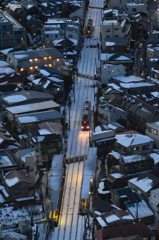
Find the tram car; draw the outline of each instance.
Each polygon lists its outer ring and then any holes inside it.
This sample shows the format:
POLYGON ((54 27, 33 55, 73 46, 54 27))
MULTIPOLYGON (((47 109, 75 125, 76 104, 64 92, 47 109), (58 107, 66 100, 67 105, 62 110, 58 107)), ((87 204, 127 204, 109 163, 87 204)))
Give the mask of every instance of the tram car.
POLYGON ((85 37, 87 38, 91 38, 92 37, 93 25, 93 20, 92 19, 88 19, 87 24, 85 30, 85 37))
POLYGON ((83 176, 82 181, 82 185, 80 198, 79 209, 79 214, 82 215, 87 215, 89 211, 90 209, 91 211, 91 203, 92 195, 96 187, 96 179, 97 161, 97 157, 96 159, 97 153, 97 148, 95 147, 89 147, 87 156, 85 160, 84 161, 83 176))
POLYGON ((91 105, 89 101, 85 101, 83 105, 82 120, 81 128, 83 131, 91 129, 90 128, 90 119, 91 109, 91 105))

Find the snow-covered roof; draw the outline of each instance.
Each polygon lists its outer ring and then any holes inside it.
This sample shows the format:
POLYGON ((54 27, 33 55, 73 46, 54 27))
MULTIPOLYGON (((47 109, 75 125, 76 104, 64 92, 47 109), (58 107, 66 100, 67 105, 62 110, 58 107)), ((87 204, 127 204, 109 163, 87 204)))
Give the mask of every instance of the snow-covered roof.
POLYGON ((154 161, 154 165, 155 164, 159 163, 159 153, 151 153, 150 156, 154 161))
POLYGON ((106 227, 107 225, 105 221, 100 217, 97 217, 96 219, 100 225, 102 227, 106 227))
POLYGON ((145 218, 146 217, 150 216, 154 216, 154 214, 150 208, 149 208, 147 204, 143 199, 141 202, 133 204, 126 204, 128 210, 135 219, 145 218))
POLYGON ((108 154, 113 156, 117 159, 121 158, 120 157, 120 153, 117 152, 112 150, 112 151, 108 154))
POLYGON ((51 210, 56 210, 58 206, 59 197, 61 185, 62 182, 63 170, 62 166, 63 162, 63 155, 61 154, 54 154, 53 159, 51 166, 50 173, 49 182, 48 184, 52 191, 51 200, 51 210))
POLYGON ((6 108, 7 111, 13 114, 20 114, 24 113, 37 111, 39 110, 43 111, 42 110, 54 108, 61 106, 55 102, 51 100, 48 101, 46 101, 35 103, 23 105, 11 107, 6 108))
POLYGON ((115 44, 115 42, 106 42, 105 45, 108 46, 114 46, 115 44))
POLYGON ((0 67, 5 67, 10 65, 5 61, 1 61, 0 59, 0 67))
POLYGON ((96 162, 97 148, 93 147, 89 147, 88 151, 87 158, 84 163, 83 178, 81 193, 81 198, 88 198, 90 190, 90 179, 95 177, 96 167, 96 162))
POLYGON ((103 190, 105 187, 104 181, 101 181, 98 186, 98 193, 101 194, 108 194, 111 192, 108 190, 103 190))
POLYGON ((129 83, 139 82, 143 81, 143 78, 138 77, 133 75, 129 76, 115 76, 113 77, 114 79, 120 81, 118 82, 129 83))
POLYGON ((133 88, 146 87, 150 87, 155 85, 147 82, 139 82, 141 83, 137 82, 139 83, 126 83, 128 84, 124 83, 120 83, 120 86, 124 88, 129 88, 127 89, 133 88))
POLYGON ((153 184, 153 180, 147 177, 140 179, 139 180, 138 177, 134 178, 133 178, 127 181, 133 184, 138 187, 146 193, 147 192, 152 188, 153 184))
POLYGON ((139 134, 117 134, 115 137, 117 141, 117 143, 118 143, 124 146, 125 147, 127 147, 139 145, 152 142, 155 141, 149 137, 145 135, 139 134))
POLYGON ((125 163, 130 163, 138 161, 141 161, 146 159, 146 156, 144 155, 139 155, 135 154, 137 155, 132 155, 124 156, 123 154, 122 159, 122 161, 125 163))

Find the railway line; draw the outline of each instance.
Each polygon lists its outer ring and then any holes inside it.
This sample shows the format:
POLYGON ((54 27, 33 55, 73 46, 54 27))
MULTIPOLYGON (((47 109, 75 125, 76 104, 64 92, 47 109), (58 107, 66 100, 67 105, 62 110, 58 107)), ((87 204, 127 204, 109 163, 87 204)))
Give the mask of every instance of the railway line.
MULTIPOLYGON (((92 88, 92 85, 95 84, 95 80, 92 79, 96 73, 96 71, 99 66, 99 51, 98 47, 92 48, 90 47, 94 44, 98 44, 100 34, 100 30, 101 12, 99 17, 94 14, 96 10, 98 16, 100 11, 103 9, 89 9, 87 14, 87 18, 90 17, 93 19, 95 26, 92 38, 85 39, 83 48, 81 52, 81 58, 78 62, 78 71, 79 75, 82 74, 78 78, 78 82, 75 83, 75 103, 72 95, 72 104, 70 110, 67 106, 66 112, 67 114, 66 118, 70 121, 70 130, 68 136, 68 147, 66 155, 66 171, 65 184, 63 189, 63 193, 60 216, 59 219, 58 227, 56 227, 51 235, 50 240, 83 240, 84 217, 79 215, 79 205, 81 190, 84 161, 87 154, 88 149, 89 145, 89 131, 81 131, 81 124, 83 103, 87 100, 91 102, 91 109, 92 111, 95 104, 94 94, 96 89, 92 88), (100 26, 96 26, 97 23, 100 26)), ((100 5, 98 0, 93 0, 93 5, 101 6, 103 1, 102 0, 100 5)))

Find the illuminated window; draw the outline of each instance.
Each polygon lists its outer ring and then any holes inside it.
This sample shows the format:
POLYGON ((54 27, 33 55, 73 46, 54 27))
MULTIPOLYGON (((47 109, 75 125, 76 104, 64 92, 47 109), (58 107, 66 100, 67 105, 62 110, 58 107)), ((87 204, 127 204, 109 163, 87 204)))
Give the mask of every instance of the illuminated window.
POLYGON ((44 60, 47 60, 47 57, 44 57, 44 60))
POLYGON ((50 57, 49 55, 49 59, 52 59, 51 55, 50 57))
POLYGON ((24 68, 21 68, 20 70, 21 72, 24 71, 24 68))
POLYGON ((34 60, 32 59, 28 60, 31 62, 34 60))
POLYGON ((39 66, 35 66, 35 69, 39 68, 37 67, 39 66))
POLYGON ((55 60, 58 62, 61 60, 58 58, 55 60))
POLYGON ((33 67, 30 67, 30 70, 33 70, 33 67))
POLYGON ((38 61, 38 58, 33 59, 36 61, 38 61))
POLYGON ((154 135, 157 135, 158 133, 158 131, 154 129, 153 131, 154 135))
POLYGON ((49 67, 52 67, 52 64, 49 64, 49 67))
POLYGON ((46 66, 47 66, 47 64, 43 65, 46 66))

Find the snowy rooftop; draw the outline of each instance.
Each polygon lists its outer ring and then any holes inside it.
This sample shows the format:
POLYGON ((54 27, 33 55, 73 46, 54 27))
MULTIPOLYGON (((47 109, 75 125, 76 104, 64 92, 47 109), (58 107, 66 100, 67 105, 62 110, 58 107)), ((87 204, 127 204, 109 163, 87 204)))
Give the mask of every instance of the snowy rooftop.
POLYGON ((10 159, 12 158, 7 154, 3 152, 1 152, 0 155, 0 168, 8 167, 15 166, 16 166, 16 163, 12 160, 14 159, 10 159))
POLYGON ((119 81, 119 82, 126 83, 131 83, 144 81, 142 80, 144 79, 133 75, 129 76, 116 76, 112 78, 119 81))
POLYGON ((150 156, 154 161, 154 165, 155 164, 159 163, 159 153, 151 153, 150 156))
POLYGON ((118 143, 124 146, 125 147, 135 146, 137 145, 153 142, 153 141, 154 140, 149 137, 145 135, 137 134, 117 134, 115 137, 117 141, 117 143, 118 143))
POLYGON ((51 100, 50 101, 46 101, 35 103, 23 105, 12 107, 10 107, 6 108, 6 110, 13 114, 20 114, 30 112, 41 110, 58 107, 61 106, 55 102, 51 100))
POLYGON ((144 218, 150 216, 154 216, 154 214, 150 208, 149 208, 147 204, 143 199, 141 202, 133 204, 126 204, 128 210, 135 219, 136 219, 139 218, 137 219, 144 218))
POLYGON ((131 155, 127 156, 122 156, 122 161, 125 163, 130 163, 138 161, 141 161, 146 159, 146 156, 144 155, 131 155))
POLYGON ((96 162, 97 148, 93 147, 89 147, 87 157, 85 161, 84 160, 84 165, 83 178, 81 194, 81 198, 88 198, 90 190, 90 179, 95 177, 96 166, 96 162))
POLYGON ((51 168, 49 174, 49 182, 48 184, 52 191, 51 200, 51 206, 52 210, 56 210, 58 206, 58 203, 61 186, 63 173, 62 163, 63 165, 63 155, 61 154, 55 154, 53 157, 53 162, 52 160, 51 168))
POLYGON ((139 180, 137 176, 136 178, 133 178, 128 181, 129 182, 133 184, 145 192, 145 193, 149 191, 153 186, 153 180, 147 177, 140 179, 139 180))
POLYGON ((112 150, 112 151, 108 154, 113 156, 117 159, 121 158, 120 157, 120 153, 117 152, 112 150))
POLYGON ((148 87, 154 86, 155 85, 147 82, 141 82, 139 83, 126 83, 128 84, 124 83, 120 83, 120 86, 124 88, 129 88, 127 89, 133 88, 148 87))

